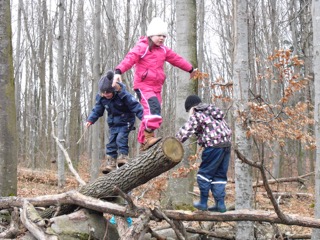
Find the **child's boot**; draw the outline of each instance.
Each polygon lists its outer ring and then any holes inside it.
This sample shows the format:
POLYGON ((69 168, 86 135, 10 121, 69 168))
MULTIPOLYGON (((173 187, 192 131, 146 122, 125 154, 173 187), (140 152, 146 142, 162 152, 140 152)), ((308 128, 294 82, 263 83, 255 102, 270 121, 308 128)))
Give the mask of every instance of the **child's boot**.
POLYGON ((140 149, 140 151, 144 151, 148 149, 160 140, 162 139, 158 137, 155 137, 155 134, 153 130, 150 131, 146 130, 144 131, 145 139, 145 140, 143 144, 141 144, 140 149))
POLYGON ((212 212, 218 212, 223 213, 227 211, 226 206, 224 200, 225 199, 220 199, 216 201, 216 205, 212 207, 209 207, 208 210, 212 212))
POLYGON ((107 174, 116 169, 116 159, 110 156, 107 156, 107 158, 105 164, 102 165, 101 170, 102 168, 102 173, 105 174, 107 174))
POLYGON ((206 194, 201 192, 200 195, 200 201, 198 202, 196 202, 192 205, 196 208, 203 211, 206 211, 207 209, 208 194, 206 194))
POLYGON ((128 155, 122 154, 120 154, 117 159, 117 163, 118 167, 120 167, 127 163, 128 163, 129 159, 128 155))
POLYGON ((225 184, 211 184, 211 188, 212 194, 215 200, 215 205, 211 207, 208 208, 209 211, 216 212, 220 212, 222 213, 227 211, 224 199, 225 199, 225 184))
POLYGON ((211 206, 213 207, 208 207, 208 211, 216 212, 217 210, 217 206, 218 204, 216 199, 214 199, 215 201, 215 205, 211 206))

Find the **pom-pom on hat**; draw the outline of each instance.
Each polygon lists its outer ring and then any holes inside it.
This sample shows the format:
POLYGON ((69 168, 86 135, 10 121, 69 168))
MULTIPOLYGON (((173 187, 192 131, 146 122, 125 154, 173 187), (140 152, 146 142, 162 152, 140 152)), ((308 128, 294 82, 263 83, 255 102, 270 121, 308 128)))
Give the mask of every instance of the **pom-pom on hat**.
POLYGON ((115 91, 115 88, 113 87, 112 86, 114 76, 114 72, 110 70, 109 70, 106 75, 102 76, 99 82, 99 89, 100 93, 111 93, 115 91))
POLYGON ((166 22, 162 21, 162 19, 158 17, 154 17, 156 18, 153 18, 148 27, 147 31, 147 35, 148 37, 156 35, 162 35, 166 36, 168 35, 167 24, 166 22))
POLYGON ((188 96, 185 102, 185 106, 186 112, 189 112, 190 109, 195 106, 202 102, 200 98, 196 95, 191 95, 189 96, 188 96))

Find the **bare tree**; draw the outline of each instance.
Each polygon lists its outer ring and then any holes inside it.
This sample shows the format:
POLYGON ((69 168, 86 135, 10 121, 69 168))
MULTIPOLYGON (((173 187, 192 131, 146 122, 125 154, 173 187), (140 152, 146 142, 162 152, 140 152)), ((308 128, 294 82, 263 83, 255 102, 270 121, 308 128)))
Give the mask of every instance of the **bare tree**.
MULTIPOLYGON (((95 0, 94 27, 94 50, 93 73, 92 96, 92 101, 93 107, 95 102, 95 97, 97 93, 98 85, 97 83, 100 78, 101 74, 101 62, 100 51, 101 33, 100 35, 101 27, 101 0, 95 0)), ((100 158, 99 154, 101 142, 99 134, 102 132, 103 135, 105 131, 101 131, 102 125, 101 126, 100 121, 97 121, 92 129, 92 133, 91 164, 91 178, 94 179, 98 177, 100 164, 100 158)))
MULTIPOLYGON (((176 2, 177 34, 177 53, 189 60, 194 67, 197 67, 196 35, 197 37, 196 20, 196 1, 192 0, 179 0, 176 2)), ((177 87, 178 91, 176 91, 176 113, 175 117, 176 131, 184 124, 188 116, 183 106, 187 96, 191 94, 197 94, 198 90, 197 81, 189 79, 190 75, 180 70, 178 72, 177 87)), ((194 180, 194 175, 192 171, 188 177, 170 178, 167 189, 170 202, 175 206, 183 204, 192 204, 192 197, 188 191, 192 191, 194 180)), ((183 166, 189 166, 189 156, 195 153, 196 147, 196 143, 185 146, 185 153, 183 163, 182 161, 183 166)), ((186 142, 190 144, 190 141, 186 142)))
MULTIPOLYGON (((240 151, 250 155, 251 149, 249 140, 246 136, 246 123, 243 119, 243 115, 246 115, 247 110, 247 104, 249 96, 249 89, 248 64, 248 0, 234 0, 234 24, 235 28, 234 39, 234 61, 233 65, 234 93, 234 109, 235 127, 234 132, 235 136, 235 145, 240 151)), ((235 175, 236 209, 251 209, 252 201, 252 169, 247 165, 241 162, 241 160, 237 158, 235 161, 235 175)), ((247 239, 249 240, 254 238, 253 231, 253 225, 249 222, 239 222, 237 225, 237 230, 236 239, 247 239)))
POLYGON ((84 40, 84 1, 82 0, 78 2, 77 11, 77 22, 76 45, 76 49, 78 49, 76 56, 74 60, 74 66, 75 70, 71 76, 71 82, 70 93, 71 97, 70 102, 71 109, 70 114, 70 120, 69 131, 69 136, 70 156, 76 167, 78 165, 80 156, 80 145, 78 144, 78 140, 80 137, 80 132, 79 130, 81 122, 81 106, 80 83, 83 67, 84 69, 84 63, 85 55, 83 38, 84 40))
POLYGON ((0 2, 0 57, 0 196, 11 196, 17 194, 17 138, 15 96, 13 62, 12 38, 11 33, 11 22, 10 1, 2 0, 0 2))
MULTIPOLYGON (((320 54, 319 56, 320 48, 319 42, 320 36, 320 14, 319 10, 320 6, 320 2, 313 0, 312 3, 312 11, 313 33, 313 51, 314 83, 315 95, 314 114, 315 126, 316 146, 317 144, 316 153, 316 169, 317 169, 315 177, 315 217, 320 219, 320 171, 319 173, 320 165, 320 122, 319 124, 320 118, 320 107, 319 109, 320 103, 320 54)), ((314 229, 312 233, 312 240, 320 239, 320 229, 314 229)))
MULTIPOLYGON (((57 112, 57 129, 58 133, 57 135, 59 141, 63 141, 65 136, 64 133, 65 114, 64 110, 65 102, 64 103, 65 97, 64 98, 66 89, 65 84, 64 61, 64 22, 65 8, 65 4, 64 0, 60 0, 58 5, 59 7, 59 26, 58 49, 59 47, 58 56, 58 95, 57 101, 58 99, 57 112)), ((63 153, 59 147, 58 149, 58 186, 62 188, 65 184, 65 176, 64 157, 63 153)))

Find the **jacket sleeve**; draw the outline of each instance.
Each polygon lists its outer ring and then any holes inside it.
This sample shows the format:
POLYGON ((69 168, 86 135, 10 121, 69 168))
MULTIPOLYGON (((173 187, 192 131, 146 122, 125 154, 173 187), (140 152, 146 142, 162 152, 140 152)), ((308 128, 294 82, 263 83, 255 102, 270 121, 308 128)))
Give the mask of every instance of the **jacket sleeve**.
POLYGON ((141 48, 140 44, 138 44, 132 48, 126 55, 125 57, 119 64, 115 69, 119 69, 120 70, 122 74, 129 70, 130 69, 140 60, 141 56, 141 48))
POLYGON ((193 115, 191 116, 190 116, 188 120, 179 130, 176 134, 176 138, 183 143, 184 142, 192 135, 195 134, 198 128, 199 124, 195 116, 193 115))
POLYGON ((190 72, 193 68, 193 66, 186 60, 181 56, 173 51, 172 49, 168 48, 166 48, 166 61, 173 65, 174 66, 179 68, 187 72, 190 72))
POLYGON ((88 122, 92 122, 93 125, 101 116, 103 116, 105 109, 102 103, 101 102, 101 97, 98 93, 96 97, 96 102, 94 107, 87 120, 88 122))
POLYGON ((139 120, 142 120, 143 114, 143 108, 142 106, 133 95, 126 91, 122 91, 119 93, 119 97, 123 99, 124 99, 125 103, 128 107, 130 111, 130 112, 135 113, 135 114, 139 120))

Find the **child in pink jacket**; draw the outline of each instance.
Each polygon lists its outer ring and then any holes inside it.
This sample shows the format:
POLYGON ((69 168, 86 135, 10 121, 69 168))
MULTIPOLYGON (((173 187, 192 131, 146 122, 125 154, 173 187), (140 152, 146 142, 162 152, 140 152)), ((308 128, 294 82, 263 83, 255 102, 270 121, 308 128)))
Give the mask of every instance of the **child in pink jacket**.
POLYGON ((157 142, 161 138, 156 138, 154 131, 159 128, 162 122, 161 112, 162 96, 162 87, 166 78, 164 71, 164 63, 167 62, 189 73, 193 76, 195 72, 191 64, 186 60, 164 44, 165 39, 168 34, 167 29, 167 23, 156 17, 150 23, 147 30, 147 36, 140 37, 138 42, 127 54, 115 70, 115 75, 113 84, 115 85, 117 81, 121 81, 121 75, 133 67, 135 67, 133 87, 144 110, 144 115, 139 129, 138 140, 141 145, 141 150, 145 150, 157 142))

